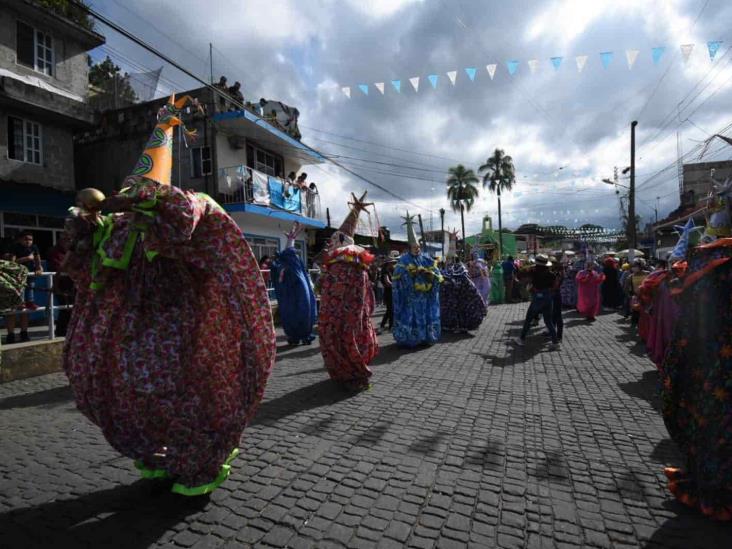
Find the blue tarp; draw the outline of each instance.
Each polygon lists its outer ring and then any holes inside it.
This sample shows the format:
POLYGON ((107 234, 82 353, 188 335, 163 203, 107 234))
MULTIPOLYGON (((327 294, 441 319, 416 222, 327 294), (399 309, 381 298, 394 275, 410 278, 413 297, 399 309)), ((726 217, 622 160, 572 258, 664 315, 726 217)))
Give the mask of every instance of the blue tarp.
POLYGON ((283 181, 273 176, 269 176, 268 180, 270 196, 270 201, 272 205, 290 212, 301 213, 301 194, 299 189, 291 187, 289 189, 289 197, 285 197, 284 192, 284 185, 283 181))

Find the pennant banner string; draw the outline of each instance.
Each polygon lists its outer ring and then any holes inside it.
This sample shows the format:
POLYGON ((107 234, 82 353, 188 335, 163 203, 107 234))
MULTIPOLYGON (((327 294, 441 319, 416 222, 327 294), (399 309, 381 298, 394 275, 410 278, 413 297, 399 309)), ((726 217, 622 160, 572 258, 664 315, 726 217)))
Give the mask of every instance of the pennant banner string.
POLYGON ((457 71, 450 71, 446 73, 452 85, 454 86, 456 82, 457 71))

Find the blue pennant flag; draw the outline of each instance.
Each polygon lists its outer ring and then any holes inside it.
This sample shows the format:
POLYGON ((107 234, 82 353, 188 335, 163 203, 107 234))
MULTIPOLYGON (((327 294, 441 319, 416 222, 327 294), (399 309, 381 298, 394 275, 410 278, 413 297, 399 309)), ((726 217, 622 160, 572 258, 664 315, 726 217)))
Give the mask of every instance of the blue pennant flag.
POLYGON ((471 81, 474 81, 476 75, 477 69, 475 68, 465 68, 465 71, 471 81))
POLYGON ((397 93, 400 93, 401 80, 392 80, 391 82, 397 93))
POLYGON ((658 64, 666 49, 663 45, 659 47, 654 47, 652 50, 652 56, 653 62, 654 64, 658 64))
POLYGON ((558 57, 551 57, 551 61, 555 69, 555 70, 559 70, 560 67, 563 59, 564 58, 560 56, 558 57))
POLYGON ((511 60, 513 61, 507 61, 507 67, 510 75, 514 75, 515 74, 517 70, 519 65, 519 61, 515 60, 511 60))
POLYGON ((436 89, 438 80, 438 75, 434 74, 432 74, 427 77, 433 88, 434 89, 436 89))
POLYGON ((611 62, 613 58, 613 52, 601 52, 600 54, 602 63, 604 68, 607 69, 611 62))
POLYGON ((368 90, 369 92, 368 85, 366 84, 359 84, 358 86, 361 91, 366 95, 368 95, 368 90))
POLYGON ((715 56, 721 45, 722 41, 709 41, 707 44, 710 58, 713 62, 715 56))

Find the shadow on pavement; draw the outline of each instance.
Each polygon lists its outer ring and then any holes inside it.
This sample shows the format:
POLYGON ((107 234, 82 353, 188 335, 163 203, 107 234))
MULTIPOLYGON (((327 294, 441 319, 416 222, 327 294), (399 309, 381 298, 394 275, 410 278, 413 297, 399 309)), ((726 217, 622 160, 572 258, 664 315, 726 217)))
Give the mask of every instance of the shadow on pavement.
POLYGON ((683 460, 675 443, 669 438, 658 442, 649 457, 656 462, 668 466, 683 466, 683 460))
POLYGON ((418 453, 430 456, 443 452, 446 448, 446 444, 443 445, 443 440, 452 434, 446 431, 438 431, 421 437, 415 441, 409 446, 408 451, 412 453, 418 453))
POLYGON ((8 410, 18 408, 41 407, 52 407, 73 401, 73 394, 70 386, 63 386, 56 388, 10 397, 0 400, 0 410, 8 410))
POLYGON ((307 410, 330 405, 355 396, 360 393, 347 392, 329 379, 325 379, 262 403, 251 425, 262 424, 271 425, 283 418, 307 410))
POLYGON ((290 377, 303 375, 315 373, 327 373, 325 366, 320 366, 322 367, 317 367, 305 370, 301 370, 286 374, 278 377, 290 377))
POLYGON ((63 547, 124 547, 134 549, 146 548, 153 544, 167 531, 189 515, 202 511, 210 501, 207 497, 187 498, 170 493, 168 484, 140 480, 130 485, 125 485, 84 495, 74 499, 65 499, 0 514, 0 533, 4 548, 63 547))
POLYGON ((642 399, 648 402, 657 410, 661 409, 660 397, 658 393, 658 373, 656 369, 644 371, 640 380, 631 382, 621 383, 617 384, 625 393, 632 397, 642 399))
POLYGON ((364 446, 370 448, 376 446, 386 434, 391 426, 392 422, 387 422, 381 421, 370 427, 364 432, 355 437, 353 444, 359 446, 364 446))
POLYGON ((660 527, 642 547, 649 549, 663 548, 694 549, 719 549, 732 547, 732 524, 716 522, 687 507, 676 501, 671 501, 666 506, 669 510, 676 512, 677 516, 666 521, 660 527))
POLYGON ((383 346, 380 345, 379 352, 369 365, 370 367, 388 364, 395 362, 402 356, 418 351, 425 347, 418 347, 414 349, 405 348, 400 346, 395 342, 393 342, 383 346))
POLYGON ((277 347, 277 356, 278 360, 294 358, 305 358, 319 354, 321 353, 320 347, 314 343, 309 346, 289 346, 291 345, 277 347), (294 351, 299 347, 303 347, 302 349, 294 351), (290 350, 294 352, 286 352, 290 350))

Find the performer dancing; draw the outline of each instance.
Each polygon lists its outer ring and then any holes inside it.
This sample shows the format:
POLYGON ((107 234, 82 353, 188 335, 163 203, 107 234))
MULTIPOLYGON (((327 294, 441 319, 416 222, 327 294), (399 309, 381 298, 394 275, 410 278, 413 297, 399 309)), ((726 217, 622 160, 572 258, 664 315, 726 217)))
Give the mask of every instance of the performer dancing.
POLYGON ((279 316, 288 341, 291 345, 304 344, 310 344, 315 337, 313 333, 313 326, 317 319, 317 305, 313 286, 308 271, 294 246, 295 239, 302 230, 299 223, 295 222, 291 230, 284 234, 287 238, 287 247, 276 256, 271 266, 271 275, 278 304, 279 316))
POLYGON ((490 274, 487 263, 479 256, 478 252, 471 252, 472 260, 468 264, 468 274, 483 300, 486 306, 490 301, 491 285, 490 274))
POLYGON ((422 344, 432 345, 439 340, 441 333, 439 289, 442 277, 433 258, 422 253, 414 232, 413 217, 407 213, 405 219, 410 250, 401 256, 395 268, 393 279, 394 325, 392 332, 397 344, 409 348, 422 344))
POLYGON ((458 333, 464 333, 478 328, 485 317, 487 312, 486 303, 469 276, 465 266, 457 259, 454 263, 447 265, 442 272, 443 282, 440 288, 440 314, 442 329, 458 333))
POLYGON ((319 319, 319 334, 323 359, 331 379, 350 390, 362 390, 368 388, 371 371, 367 366, 378 352, 377 336, 371 322, 375 298, 368 274, 368 267, 375 257, 361 246, 355 245, 354 236, 360 212, 371 204, 365 202, 366 192, 359 199, 352 194, 351 210, 341 226, 331 237, 326 250, 323 265, 324 271, 320 278, 321 288, 321 303, 319 319))
POLYGON ((585 261, 585 268, 576 275, 576 279, 578 290, 577 310, 580 315, 584 316, 590 321, 594 321, 601 310, 601 305, 600 286, 605 279, 605 275, 594 270, 594 263, 590 257, 585 261))
POLYGON ((77 294, 63 353, 63 364, 80 410, 99 427, 110 444, 123 455, 134 459, 144 478, 172 478, 172 491, 184 495, 203 495, 215 489, 229 476, 231 460, 236 456, 243 429, 258 407, 275 358, 275 334, 265 285, 252 252, 234 221, 209 196, 171 187, 173 127, 181 124, 179 114, 189 97, 161 107, 156 125, 143 153, 120 194, 106 199, 101 192, 89 188, 79 193, 79 205, 66 224, 71 245, 64 269, 76 282, 77 294), (100 210, 117 212, 101 216, 100 210))

